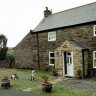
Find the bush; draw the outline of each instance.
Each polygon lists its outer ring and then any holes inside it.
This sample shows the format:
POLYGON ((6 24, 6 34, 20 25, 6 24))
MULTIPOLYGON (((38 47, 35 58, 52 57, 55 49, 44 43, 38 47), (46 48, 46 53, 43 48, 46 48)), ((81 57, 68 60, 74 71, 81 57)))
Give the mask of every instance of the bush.
POLYGON ((6 57, 8 61, 9 60, 11 61, 9 62, 14 62, 15 58, 13 55, 9 54, 8 53, 6 57))
POLYGON ((6 59, 6 55, 8 48, 2 48, 0 51, 0 60, 5 60, 6 59))
POLYGON ((7 54, 6 58, 9 62, 9 66, 11 69, 12 65, 12 61, 13 63, 15 61, 15 57, 13 55, 9 54, 7 54))

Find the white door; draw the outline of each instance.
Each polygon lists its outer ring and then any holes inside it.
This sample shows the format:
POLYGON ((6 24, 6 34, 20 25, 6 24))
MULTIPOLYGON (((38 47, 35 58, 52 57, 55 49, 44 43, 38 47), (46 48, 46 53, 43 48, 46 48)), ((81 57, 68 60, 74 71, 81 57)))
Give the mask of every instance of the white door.
POLYGON ((73 62, 73 52, 64 52, 64 73, 66 76, 70 76, 73 77, 74 75, 73 62))

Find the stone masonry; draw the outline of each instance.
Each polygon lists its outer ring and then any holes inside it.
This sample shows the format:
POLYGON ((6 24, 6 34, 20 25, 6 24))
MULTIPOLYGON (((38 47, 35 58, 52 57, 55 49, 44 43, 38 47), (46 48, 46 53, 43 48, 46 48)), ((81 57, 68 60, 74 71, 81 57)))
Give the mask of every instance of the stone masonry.
MULTIPOLYGON (((41 69, 42 69, 49 66, 49 52, 52 51, 56 51, 58 50, 60 56, 61 56, 61 50, 66 50, 68 49, 62 49, 60 46, 67 40, 71 40, 73 39, 81 42, 89 48, 89 53, 87 52, 84 53, 85 58, 84 59, 86 67, 85 70, 85 74, 87 74, 87 70, 89 67, 89 65, 91 69, 93 66, 93 61, 92 52, 95 51, 96 47, 96 38, 94 37, 93 36, 93 26, 94 24, 95 26, 96 22, 94 23, 89 23, 73 26, 68 27, 60 29, 54 29, 55 32, 56 30, 56 41, 48 41, 48 32, 50 31, 45 32, 33 33, 34 34, 28 33, 28 34, 15 48, 16 63, 17 67, 25 67, 38 68, 38 62, 41 69), (38 35, 38 39, 37 41, 37 37, 38 35)), ((80 50, 75 46, 71 49, 69 48, 68 50, 73 50, 75 58, 75 62, 74 72, 76 68, 75 67, 78 66, 82 68, 82 57, 81 50, 80 50)), ((59 68, 61 68, 63 63, 55 58, 55 66, 59 68)), ((73 46, 72 44, 71 48, 73 46)), ((60 58, 62 57, 58 57, 60 58)))

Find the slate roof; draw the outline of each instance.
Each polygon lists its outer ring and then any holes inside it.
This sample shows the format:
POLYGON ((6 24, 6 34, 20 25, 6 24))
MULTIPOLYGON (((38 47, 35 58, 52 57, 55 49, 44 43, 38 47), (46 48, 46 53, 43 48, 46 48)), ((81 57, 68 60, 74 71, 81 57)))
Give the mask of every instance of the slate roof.
POLYGON ((76 40, 70 40, 68 41, 81 49, 89 49, 89 47, 84 44, 83 43, 76 40))
POLYGON ((89 4, 74 8, 60 12, 56 13, 42 19, 42 20, 33 31, 34 32, 39 32, 52 29, 57 28, 66 27, 68 26, 80 24, 89 22, 96 21, 96 2, 89 4))

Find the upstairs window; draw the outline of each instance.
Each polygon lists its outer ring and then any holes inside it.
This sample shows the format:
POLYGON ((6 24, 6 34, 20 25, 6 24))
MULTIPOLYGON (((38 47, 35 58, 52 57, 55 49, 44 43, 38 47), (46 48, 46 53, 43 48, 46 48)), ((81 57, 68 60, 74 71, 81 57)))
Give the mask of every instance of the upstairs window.
POLYGON ((56 32, 55 31, 53 32, 48 32, 48 41, 56 41, 56 32))
POLYGON ((94 25, 93 28, 93 36, 96 36, 96 25, 94 25))
POLYGON ((53 65, 54 67, 55 59, 54 52, 49 52, 49 65, 53 65))
POLYGON ((93 51, 93 68, 96 68, 96 51, 93 51))

